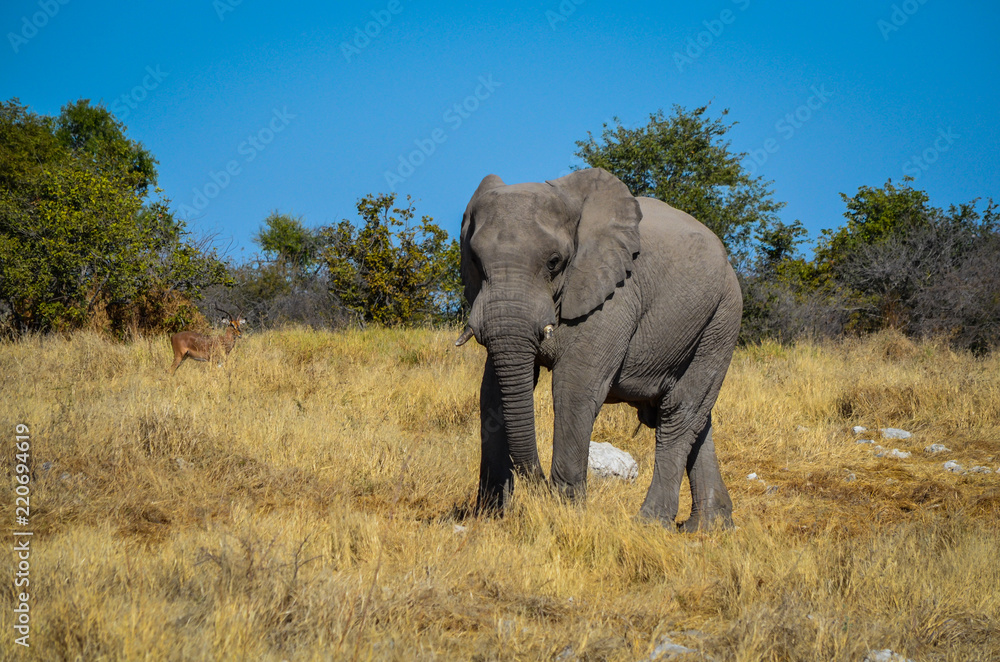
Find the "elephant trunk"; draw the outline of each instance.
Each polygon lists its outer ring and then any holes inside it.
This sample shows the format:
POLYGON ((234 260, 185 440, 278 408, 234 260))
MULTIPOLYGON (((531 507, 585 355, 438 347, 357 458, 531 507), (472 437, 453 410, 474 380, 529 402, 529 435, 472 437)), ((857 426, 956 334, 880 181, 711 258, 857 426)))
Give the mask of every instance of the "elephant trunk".
POLYGON ((494 365, 500 389, 502 411, 509 452, 515 470, 522 475, 542 477, 542 472, 537 451, 534 412, 535 361, 538 347, 537 333, 527 316, 511 316, 509 304, 497 306, 496 302, 486 310, 508 310, 497 317, 483 320, 483 340, 494 365))

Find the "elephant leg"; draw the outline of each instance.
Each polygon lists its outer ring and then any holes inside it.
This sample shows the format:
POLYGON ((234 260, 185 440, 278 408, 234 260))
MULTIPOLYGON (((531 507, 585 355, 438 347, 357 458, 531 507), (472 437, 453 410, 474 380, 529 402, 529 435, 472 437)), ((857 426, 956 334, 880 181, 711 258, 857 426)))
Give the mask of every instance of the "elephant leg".
POLYGON ((640 514, 672 525, 676 517, 683 472, 688 471, 695 504, 690 522, 684 528, 698 528, 717 518, 730 523, 732 505, 720 473, 712 439, 711 413, 729 365, 739 328, 725 322, 725 315, 711 320, 702 335, 689 364, 673 389, 663 397, 660 407, 660 417, 656 432, 656 449, 653 479, 640 514))
POLYGON ((695 436, 689 421, 689 410, 672 402, 668 398, 664 398, 660 406, 659 419, 656 429, 656 442, 653 478, 640 511, 640 517, 657 520, 667 526, 673 526, 678 512, 680 489, 688 457, 695 442, 695 436))
POLYGON ((732 503, 727 489, 722 478, 712 438, 712 422, 710 414, 708 420, 699 435, 688 457, 687 468, 692 497, 692 510, 690 518, 681 526, 684 531, 694 531, 700 528, 709 529, 717 523, 726 528, 732 527, 732 503))
POLYGON ((611 343, 602 337, 599 329, 594 329, 592 333, 575 341, 573 350, 563 354, 553 373, 553 401, 554 413, 553 452, 551 472, 553 485, 563 494, 573 500, 585 500, 590 443, 595 419, 607 397, 613 380, 625 356, 630 334, 616 333, 611 343))
POLYGON ((551 473, 553 485, 560 493, 574 501, 585 501, 590 441, 596 416, 599 409, 597 402, 603 402, 603 399, 565 385, 557 386, 554 377, 553 394, 553 403, 555 415, 553 438, 553 451, 551 473))
MULTIPOLYGON (((481 433, 481 454, 480 477, 477 501, 477 512, 484 513, 502 512, 507 506, 513 491, 514 464, 510 456, 499 385, 492 359, 487 358, 480 393, 481 433)), ((538 370, 536 366, 534 378, 537 385, 538 370)), ((541 474, 540 465, 536 473, 541 474)))

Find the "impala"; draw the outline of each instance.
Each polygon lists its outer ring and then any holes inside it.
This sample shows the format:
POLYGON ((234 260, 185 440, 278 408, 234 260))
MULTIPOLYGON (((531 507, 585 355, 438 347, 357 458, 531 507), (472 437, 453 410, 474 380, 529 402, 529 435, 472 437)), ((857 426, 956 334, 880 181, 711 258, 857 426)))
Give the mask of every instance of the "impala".
POLYGON ((192 331, 179 332, 171 337, 171 343, 174 354, 174 361, 170 369, 171 376, 183 361, 188 358, 198 361, 208 361, 219 356, 219 350, 223 352, 222 356, 227 356, 234 346, 236 341, 242 334, 241 327, 246 321, 242 316, 242 308, 235 318, 228 312, 220 308, 216 304, 216 309, 226 315, 223 322, 227 324, 226 332, 220 336, 208 336, 192 331))

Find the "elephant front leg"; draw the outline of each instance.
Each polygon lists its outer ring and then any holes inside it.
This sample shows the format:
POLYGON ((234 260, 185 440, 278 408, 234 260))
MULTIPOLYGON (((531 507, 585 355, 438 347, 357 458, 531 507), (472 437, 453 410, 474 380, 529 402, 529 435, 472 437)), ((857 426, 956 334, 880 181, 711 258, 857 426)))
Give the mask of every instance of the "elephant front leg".
POLYGON ((726 528, 732 527, 732 503, 727 489, 722 478, 712 438, 712 422, 710 414, 704 428, 699 435, 688 457, 687 468, 692 497, 692 510, 690 518, 682 525, 682 530, 689 531, 710 528, 718 524, 726 528))
MULTIPOLYGON (((477 512, 484 513, 502 512, 508 505, 513 492, 514 466, 510 453, 499 384, 492 359, 487 358, 480 393, 481 433, 481 457, 479 486, 477 498, 477 512)), ((544 478, 540 465, 534 469, 536 474, 544 478)), ((536 367, 534 379, 537 383, 538 371, 536 367)))
POLYGON ((553 486, 562 494, 575 501, 585 501, 590 442, 596 416, 607 392, 593 393, 587 386, 589 381, 562 377, 558 372, 553 375, 553 399, 554 413, 553 452, 551 472, 553 486))

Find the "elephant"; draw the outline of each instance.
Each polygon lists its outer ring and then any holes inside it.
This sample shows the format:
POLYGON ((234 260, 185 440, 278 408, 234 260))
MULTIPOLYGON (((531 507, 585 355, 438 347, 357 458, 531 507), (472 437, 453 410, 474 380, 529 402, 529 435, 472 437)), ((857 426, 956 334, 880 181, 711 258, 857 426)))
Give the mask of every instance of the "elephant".
POLYGON ((510 503, 514 477, 545 480, 537 451, 533 396, 541 366, 551 370, 554 422, 550 485, 573 502, 585 498, 589 445, 595 419, 604 403, 628 403, 636 408, 640 423, 655 429, 655 458, 652 479, 639 516, 674 526, 683 476, 687 471, 693 500, 692 515, 680 528, 689 531, 714 525, 732 526, 732 503, 721 474, 713 442, 711 413, 735 349, 742 313, 742 292, 723 245, 713 232, 689 215, 653 198, 634 197, 622 182, 604 169, 584 169, 545 183, 506 184, 495 174, 484 177, 463 214, 460 243, 463 289, 471 308, 467 325, 456 346, 473 337, 488 350, 480 391, 481 456, 477 512, 503 512, 510 503))

